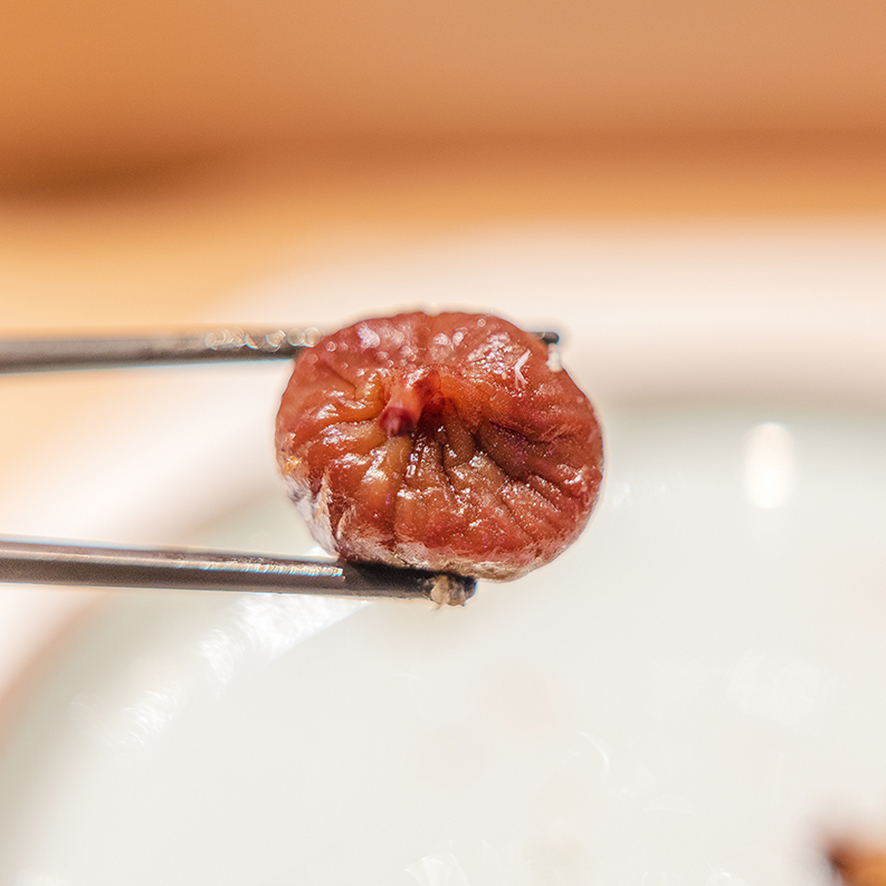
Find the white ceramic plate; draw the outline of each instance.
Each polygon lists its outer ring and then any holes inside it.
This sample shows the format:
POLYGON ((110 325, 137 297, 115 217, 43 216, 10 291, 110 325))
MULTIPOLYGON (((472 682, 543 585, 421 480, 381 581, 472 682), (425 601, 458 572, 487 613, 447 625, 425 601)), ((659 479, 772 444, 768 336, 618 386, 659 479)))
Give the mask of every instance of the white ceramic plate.
MULTIPOLYGON (((861 229, 525 230, 478 235, 273 283, 253 292, 242 316, 281 312, 288 292, 315 324, 412 303, 425 280, 425 302, 492 305, 532 326, 548 320, 570 333, 564 360, 596 398, 606 425, 609 463, 605 500, 588 533, 557 562, 512 585, 483 585, 465 609, 435 611, 421 604, 363 604, 258 596, 131 594, 115 596, 74 636, 31 692, 6 740, 0 767, 0 882, 24 886, 131 884, 518 886, 541 884, 796 884, 828 881, 820 850, 828 828, 886 826, 886 709, 880 683, 886 669, 885 428, 881 345, 886 266, 880 228, 861 229)), ((310 543, 276 486, 265 428, 284 377, 277 367, 151 375, 142 392, 177 418, 166 448, 123 504, 109 491, 97 514, 128 513, 140 503, 140 521, 117 524, 119 537, 154 520, 151 540, 196 542, 257 550, 303 551, 310 543), (206 425, 222 409, 229 430, 206 425)), ((167 423, 136 409, 132 421, 167 423)))

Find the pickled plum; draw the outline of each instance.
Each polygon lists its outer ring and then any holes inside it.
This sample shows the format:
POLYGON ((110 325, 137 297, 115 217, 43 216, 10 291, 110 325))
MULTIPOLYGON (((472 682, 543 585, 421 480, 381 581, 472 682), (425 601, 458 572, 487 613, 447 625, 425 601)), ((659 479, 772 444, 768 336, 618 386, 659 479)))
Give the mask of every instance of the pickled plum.
POLYGON ((515 578, 552 560, 578 537, 596 504, 602 478, 603 456, 601 429, 589 401, 536 336, 492 315, 417 312, 359 322, 325 337, 298 358, 277 416, 276 441, 279 464, 291 495, 323 548, 345 559, 386 563, 502 580, 515 578))
POLYGON ((832 844, 828 852, 828 859, 834 872, 845 886, 886 886, 886 852, 881 848, 877 848, 857 842, 842 840, 832 844))

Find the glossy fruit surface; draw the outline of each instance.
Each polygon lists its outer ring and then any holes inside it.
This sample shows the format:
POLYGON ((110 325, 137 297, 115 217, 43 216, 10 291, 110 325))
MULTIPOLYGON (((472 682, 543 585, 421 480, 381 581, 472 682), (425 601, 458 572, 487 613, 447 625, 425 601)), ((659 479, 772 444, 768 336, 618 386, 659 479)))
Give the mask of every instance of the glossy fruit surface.
POLYGON ((460 313, 427 314, 418 312, 362 321, 325 337, 298 359, 278 412, 276 439, 278 460, 291 494, 310 523, 315 538, 325 549, 346 559, 383 562, 499 579, 514 578, 553 559, 580 535, 596 503, 602 478, 603 454, 601 430, 590 402, 537 337, 496 316, 460 313))

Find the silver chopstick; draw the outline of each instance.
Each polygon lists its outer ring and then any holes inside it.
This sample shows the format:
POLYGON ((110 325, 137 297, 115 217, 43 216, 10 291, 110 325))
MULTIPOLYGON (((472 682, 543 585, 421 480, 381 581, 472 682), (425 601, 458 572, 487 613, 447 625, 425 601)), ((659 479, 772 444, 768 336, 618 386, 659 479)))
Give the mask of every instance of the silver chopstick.
POLYGON ((9 339, 0 339, 0 374, 56 370, 88 369, 185 363, 259 360, 291 358, 318 340, 321 334, 315 329, 281 329, 249 332, 234 327, 187 334, 158 334, 154 336, 9 339))
POLYGON ((474 594, 476 581, 470 577, 378 565, 305 558, 294 558, 216 551, 166 548, 155 549, 104 547, 56 541, 36 542, 11 538, 0 538, 0 582, 75 586, 304 594, 359 598, 423 598, 439 603, 462 604, 474 594))
MULTIPOLYGON (((136 337, 22 338, 0 339, 0 374, 61 370, 91 369, 212 362, 288 359, 314 344, 322 335, 315 327, 249 331, 231 327, 186 334, 163 334, 136 337)), ((549 346, 559 341, 559 335, 551 330, 534 333, 549 346)))

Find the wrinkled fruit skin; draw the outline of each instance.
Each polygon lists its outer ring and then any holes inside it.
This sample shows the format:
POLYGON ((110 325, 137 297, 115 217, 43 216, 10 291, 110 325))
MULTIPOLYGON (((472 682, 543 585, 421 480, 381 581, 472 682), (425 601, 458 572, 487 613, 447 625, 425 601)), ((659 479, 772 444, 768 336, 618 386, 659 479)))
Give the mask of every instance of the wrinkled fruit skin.
POLYGON ((589 400, 562 369, 549 363, 549 349, 538 338, 495 316, 457 313, 430 316, 419 312, 359 322, 324 338, 300 356, 282 400, 277 420, 276 443, 279 463, 290 492, 323 548, 346 559, 411 566, 501 580, 514 578, 552 560, 579 536, 596 504, 602 479, 603 453, 601 430, 589 400))

